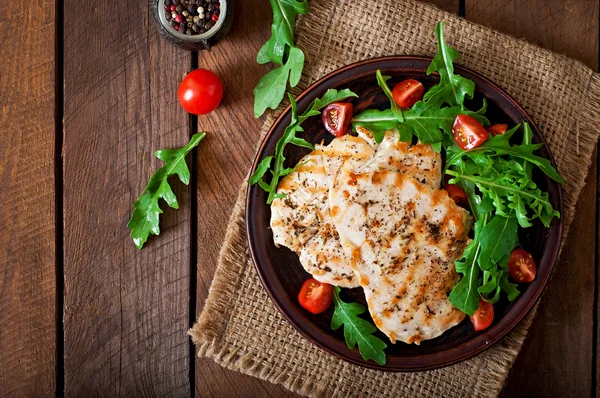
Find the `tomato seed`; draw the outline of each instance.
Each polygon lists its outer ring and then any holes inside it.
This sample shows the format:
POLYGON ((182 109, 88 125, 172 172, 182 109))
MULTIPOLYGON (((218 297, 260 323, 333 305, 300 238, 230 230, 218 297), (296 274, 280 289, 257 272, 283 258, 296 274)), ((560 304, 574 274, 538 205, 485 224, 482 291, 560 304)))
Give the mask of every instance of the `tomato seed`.
POLYGON ((334 128, 337 128, 339 120, 338 119, 338 111, 335 109, 334 109, 330 111, 330 116, 332 124, 334 128))

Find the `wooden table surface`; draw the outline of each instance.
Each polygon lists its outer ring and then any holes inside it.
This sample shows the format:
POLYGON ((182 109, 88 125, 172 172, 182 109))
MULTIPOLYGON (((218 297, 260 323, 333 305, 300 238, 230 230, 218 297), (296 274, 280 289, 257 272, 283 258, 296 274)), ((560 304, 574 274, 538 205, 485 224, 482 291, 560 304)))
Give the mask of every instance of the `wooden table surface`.
MULTIPOLYGON (((270 34, 270 7, 267 0, 235 1, 236 13, 232 32, 210 52, 192 53, 177 49, 159 37, 151 21, 147 0, 85 2, 78 0, 25 0, 4 2, 0 16, 0 182, 2 186, 0 227, 0 396, 100 396, 221 396, 226 397, 293 396, 282 388, 220 367, 209 359, 197 358, 186 332, 203 308, 236 194, 251 162, 261 123, 252 116, 253 87, 268 68, 255 63, 255 54, 270 34), (160 162, 151 155, 158 148, 181 146, 199 128, 212 133, 193 155, 191 186, 174 183, 181 209, 167 209, 161 220, 161 234, 140 251, 133 246, 126 226, 133 203, 160 162), (207 117, 189 117, 177 103, 176 89, 185 72, 198 67, 210 68, 221 76, 226 90, 222 105, 207 117)), ((502 392, 506 396, 599 396, 597 356, 598 350, 598 171, 594 161, 578 205, 578 215, 530 333, 502 392)), ((542 0, 520 1, 434 0, 435 4, 451 12, 572 57, 597 70, 600 25, 598 0, 542 0)))

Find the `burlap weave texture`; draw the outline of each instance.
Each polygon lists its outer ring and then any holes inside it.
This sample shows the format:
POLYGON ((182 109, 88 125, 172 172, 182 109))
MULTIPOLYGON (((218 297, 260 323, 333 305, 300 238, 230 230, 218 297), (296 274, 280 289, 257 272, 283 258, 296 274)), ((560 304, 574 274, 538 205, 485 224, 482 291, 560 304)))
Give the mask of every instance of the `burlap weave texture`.
MULTIPOLYGON (((446 21, 446 40, 463 54, 459 63, 480 72, 507 90, 532 116, 551 149, 564 179, 564 237, 573 219, 576 201, 583 186, 600 129, 600 76, 578 62, 469 22, 420 2, 389 0, 312 0, 310 14, 297 23, 297 45, 305 51, 307 60, 300 87, 304 87, 337 68, 362 59, 395 54, 434 55, 436 51, 434 28, 436 21, 446 21)), ((200 355, 210 357, 225 367, 281 384, 292 391, 311 396, 381 396, 387 397, 472 396, 494 396, 498 394, 523 342, 535 310, 499 343, 473 359, 446 368, 425 372, 396 374, 368 370, 342 361, 317 348, 300 336, 275 308, 261 285, 248 254, 244 221, 245 186, 243 186, 231 218, 213 283, 203 312, 191 333, 200 355)), ((271 125, 275 115, 269 115, 263 127, 263 135, 271 125)))

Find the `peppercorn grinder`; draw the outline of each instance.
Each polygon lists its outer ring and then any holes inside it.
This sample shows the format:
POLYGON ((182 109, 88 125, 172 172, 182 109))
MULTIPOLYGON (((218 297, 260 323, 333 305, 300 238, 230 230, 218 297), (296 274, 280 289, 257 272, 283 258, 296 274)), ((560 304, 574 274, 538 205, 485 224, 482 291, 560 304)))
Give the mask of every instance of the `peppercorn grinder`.
POLYGON ((161 36, 177 47, 190 51, 198 51, 208 49, 224 37, 230 29, 233 19, 233 1, 221 0, 151 0, 151 9, 154 21, 161 36))

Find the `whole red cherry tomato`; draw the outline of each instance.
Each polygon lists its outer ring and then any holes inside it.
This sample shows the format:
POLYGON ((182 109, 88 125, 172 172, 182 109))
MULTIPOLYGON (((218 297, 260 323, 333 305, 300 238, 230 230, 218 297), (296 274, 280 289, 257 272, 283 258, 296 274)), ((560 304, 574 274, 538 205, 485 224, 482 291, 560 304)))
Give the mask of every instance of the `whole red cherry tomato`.
POLYGON ((178 98, 181 105, 187 112, 197 115, 203 115, 211 112, 218 106, 223 96, 223 86, 221 81, 215 73, 205 69, 197 69, 187 74, 179 85, 178 94, 178 98))

